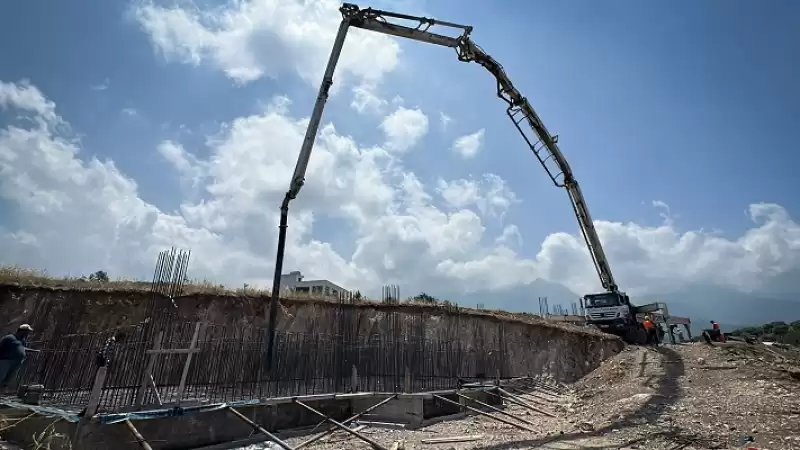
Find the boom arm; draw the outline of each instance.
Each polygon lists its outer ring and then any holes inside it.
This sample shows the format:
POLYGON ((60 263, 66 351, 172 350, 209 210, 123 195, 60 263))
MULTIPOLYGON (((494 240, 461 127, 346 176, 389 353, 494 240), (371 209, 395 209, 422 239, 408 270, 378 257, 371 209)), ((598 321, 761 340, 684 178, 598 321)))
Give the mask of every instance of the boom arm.
POLYGON ((418 17, 367 8, 362 10, 358 6, 345 3, 340 9, 344 21, 355 27, 455 49, 459 60, 463 62, 475 62, 481 65, 495 77, 497 82, 497 96, 507 103, 507 114, 555 185, 566 189, 597 272, 604 288, 611 292, 618 292, 618 287, 611 272, 610 267, 581 190, 573 175, 570 166, 557 145, 557 135, 552 137, 526 98, 516 89, 500 64, 485 52, 470 39, 471 27, 422 17, 418 17), (429 32, 429 27, 437 25, 461 30, 462 35, 455 37, 429 32), (416 28, 389 22, 387 18, 399 19, 417 22, 416 28), (522 122, 528 123, 529 129, 522 128, 522 122))

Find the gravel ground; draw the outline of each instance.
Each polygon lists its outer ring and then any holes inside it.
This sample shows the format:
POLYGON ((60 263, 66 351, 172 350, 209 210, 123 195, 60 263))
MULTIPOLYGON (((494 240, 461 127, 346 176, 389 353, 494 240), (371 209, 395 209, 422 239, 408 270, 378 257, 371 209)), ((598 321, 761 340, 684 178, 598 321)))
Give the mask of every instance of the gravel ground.
MULTIPOLYGON (((596 370, 558 396, 539 391, 525 396, 526 402, 555 413, 558 417, 547 417, 514 404, 505 410, 526 420, 531 431, 526 431, 479 416, 441 423, 415 431, 366 428, 361 432, 390 449, 420 450, 603 449, 645 449, 674 450, 755 448, 776 450, 800 448, 800 354, 766 347, 735 343, 711 347, 704 343, 648 348, 629 348, 605 362, 596 370), (433 444, 422 442, 427 439, 482 434, 477 441, 433 444)), ((339 432, 306 448, 312 450, 369 449, 368 444, 339 432)), ((304 441, 305 437, 288 440, 292 445, 304 441)), ((252 450, 268 448, 264 446, 250 446, 252 450)))

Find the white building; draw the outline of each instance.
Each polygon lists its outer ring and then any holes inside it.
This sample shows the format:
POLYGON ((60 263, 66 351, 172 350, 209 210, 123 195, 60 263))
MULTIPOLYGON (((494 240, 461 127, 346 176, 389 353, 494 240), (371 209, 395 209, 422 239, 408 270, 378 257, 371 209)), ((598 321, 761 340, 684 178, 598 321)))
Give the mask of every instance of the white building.
POLYGON ((346 289, 328 280, 305 280, 300 271, 293 271, 289 273, 281 275, 281 285, 283 290, 316 296, 330 296, 337 297, 348 292, 346 289))

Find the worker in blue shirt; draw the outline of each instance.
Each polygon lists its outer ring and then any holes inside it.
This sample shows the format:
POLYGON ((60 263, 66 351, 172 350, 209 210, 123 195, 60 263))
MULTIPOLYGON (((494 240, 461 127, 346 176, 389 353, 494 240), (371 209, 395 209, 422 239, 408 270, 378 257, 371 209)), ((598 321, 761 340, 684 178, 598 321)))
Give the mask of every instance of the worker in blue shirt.
POLYGON ((26 356, 27 344, 27 339, 34 330, 29 324, 24 324, 19 326, 15 333, 10 333, 0 339, 0 388, 6 387, 14 376, 24 360, 26 356))

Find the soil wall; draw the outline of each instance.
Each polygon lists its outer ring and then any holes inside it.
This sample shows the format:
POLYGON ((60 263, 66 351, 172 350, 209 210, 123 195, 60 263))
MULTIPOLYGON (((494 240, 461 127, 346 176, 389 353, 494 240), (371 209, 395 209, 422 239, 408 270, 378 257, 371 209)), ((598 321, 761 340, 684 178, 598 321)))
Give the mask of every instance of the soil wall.
MULTIPOLYGON (((341 334, 343 326, 360 336, 383 336, 391 339, 402 328, 403 334, 444 342, 458 341, 465 348, 503 348, 509 369, 514 374, 537 374, 564 381, 575 380, 597 367, 601 361, 620 351, 625 345, 617 338, 571 325, 550 323, 537 317, 413 304, 394 304, 372 303, 345 304, 309 299, 282 299, 278 319, 278 331, 303 333, 341 334)), ((36 332, 33 340, 47 340, 63 335, 109 331, 116 328, 143 323, 152 309, 153 293, 133 291, 76 290, 11 286, 0 286, 0 325, 3 332, 12 331, 22 323, 30 323, 36 332)), ((171 308, 181 319, 238 327, 266 327, 269 299, 264 297, 193 295, 174 299, 176 308, 165 298, 156 299, 161 308, 171 308)))

